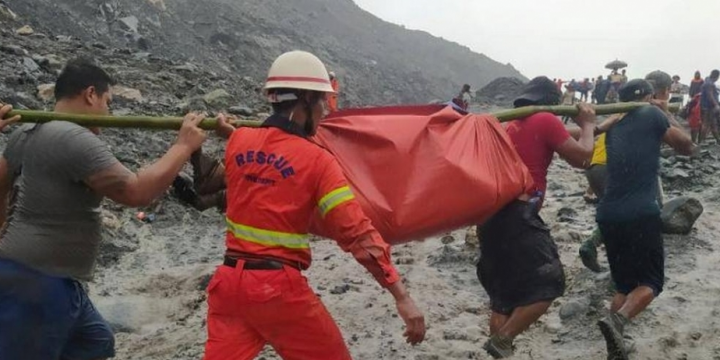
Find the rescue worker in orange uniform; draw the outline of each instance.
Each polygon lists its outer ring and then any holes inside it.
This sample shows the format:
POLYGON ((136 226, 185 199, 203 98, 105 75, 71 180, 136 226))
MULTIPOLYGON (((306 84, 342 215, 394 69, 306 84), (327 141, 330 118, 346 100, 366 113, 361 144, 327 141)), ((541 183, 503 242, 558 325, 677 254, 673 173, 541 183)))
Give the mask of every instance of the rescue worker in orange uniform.
POLYGON ((394 296, 398 312, 406 327, 404 335, 410 344, 420 343, 425 337, 424 317, 408 293, 391 261, 389 248, 364 214, 353 194, 336 159, 328 152, 310 140, 325 113, 326 95, 333 92, 326 69, 318 58, 308 52, 294 51, 279 56, 271 67, 265 87, 266 94, 273 107, 273 113, 260 128, 242 128, 235 130, 221 114, 219 134, 229 139, 226 150, 225 169, 227 188, 227 225, 225 258, 208 285, 208 338, 205 351, 205 360, 253 360, 266 344, 270 344, 283 359, 302 360, 343 360, 351 358, 339 329, 321 301, 310 287, 302 274, 311 264, 309 233, 313 218, 327 226, 342 249, 350 253, 394 296))
POLYGON ((329 74, 330 82, 333 92, 327 94, 328 107, 330 112, 336 112, 338 109, 338 104, 339 84, 338 80, 334 72, 330 70, 329 74))

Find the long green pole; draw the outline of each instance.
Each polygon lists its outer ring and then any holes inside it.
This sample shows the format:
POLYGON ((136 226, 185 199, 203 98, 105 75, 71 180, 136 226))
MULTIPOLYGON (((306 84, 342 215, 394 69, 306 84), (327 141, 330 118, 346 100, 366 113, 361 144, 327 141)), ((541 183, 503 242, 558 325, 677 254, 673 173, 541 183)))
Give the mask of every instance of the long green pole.
MULTIPOLYGON (((578 108, 575 106, 530 106, 496 112, 491 114, 501 122, 522 118, 541 112, 549 112, 559 116, 574 116, 578 114, 578 108)), ((599 105, 593 106, 597 115, 606 115, 620 113, 626 113, 643 106, 648 105, 648 103, 638 102, 630 102, 626 103, 618 103, 599 105)), ((670 104, 670 111, 676 113, 680 108, 680 104, 670 104)))
MULTIPOLYGON (((57 120, 69 121, 82 126, 95 127, 140 128, 159 130, 176 130, 180 128, 183 121, 182 117, 123 116, 109 116, 84 115, 26 110, 14 110, 7 116, 21 115, 20 122, 33 123, 42 123, 57 120)), ((502 122, 529 116, 539 112, 548 112, 561 116, 573 116, 579 114, 576 106, 531 106, 490 113, 502 122)), ((598 105, 594 106, 597 115, 603 115, 628 112, 641 106, 647 105, 647 103, 616 103, 614 104, 598 105)), ((205 118, 199 125, 202 129, 211 130, 217 128, 217 118, 205 118)), ((233 125, 248 127, 259 127, 262 122, 249 120, 238 120, 233 125)), ((679 111, 679 105, 673 105, 670 110, 675 112, 679 111)))

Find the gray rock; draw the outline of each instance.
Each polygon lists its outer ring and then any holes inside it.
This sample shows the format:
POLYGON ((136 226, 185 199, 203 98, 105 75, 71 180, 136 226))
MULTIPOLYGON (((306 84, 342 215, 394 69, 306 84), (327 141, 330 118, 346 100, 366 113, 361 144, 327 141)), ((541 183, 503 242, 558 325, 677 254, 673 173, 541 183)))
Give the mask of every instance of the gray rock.
POLYGON ((580 301, 576 300, 570 300, 561 306, 559 313, 561 320, 565 321, 580 315, 586 311, 589 306, 580 301))
POLYGON ((446 235, 441 238, 441 242, 444 244, 449 244, 453 242, 455 242, 455 238, 451 235, 446 235))
POLYGON ((215 108, 223 108, 227 107, 232 99, 232 96, 226 91, 222 89, 216 89, 205 95, 203 99, 208 106, 215 108))
POLYGON ((16 30, 16 34, 24 36, 31 35, 35 32, 34 31, 29 25, 26 25, 16 30))
POLYGON ((336 286, 332 289, 330 291, 331 294, 340 295, 338 294, 343 294, 350 290, 350 285, 348 284, 344 284, 342 285, 336 286))
POLYGON ((675 158, 680 162, 686 163, 691 161, 691 157, 689 156, 680 155, 676 155, 675 158))
POLYGON ((47 60, 47 62, 44 66, 48 69, 53 70, 60 70, 64 65, 64 61, 60 59, 57 55, 51 54, 49 55, 43 56, 43 58, 47 60))
POLYGON ((101 42, 95 42, 90 45, 93 47, 99 49, 104 49, 102 50, 108 49, 108 46, 105 44, 101 42))
POLYGON ((5 5, 1 3, 0 4, 0 19, 7 20, 15 20, 17 19, 17 15, 5 5))
POLYGON ((51 102, 54 98, 54 94, 55 84, 53 83, 49 83, 47 84, 42 84, 38 86, 37 87, 37 97, 46 102, 51 102))
POLYGON ((468 341, 470 336, 466 333, 457 329, 449 329, 443 331, 443 339, 448 340, 468 341))
POLYGON ((551 179, 548 180, 547 190, 555 191, 562 190, 563 188, 563 186, 558 183, 558 182, 551 179))
POLYGON ((112 86, 113 95, 117 98, 131 102, 142 102, 143 98, 142 94, 139 90, 119 85, 112 86))
POLYGON ((72 37, 67 35, 59 35, 55 36, 55 38, 57 41, 67 43, 72 41, 72 37))
POLYGON ((28 71, 32 72, 36 71, 40 69, 40 67, 33 59, 28 57, 24 57, 23 60, 23 65, 28 71))
POLYGON ((663 224, 663 232, 669 234, 689 234, 695 222, 703 212, 703 207, 700 201, 694 198, 686 197, 678 197, 664 204, 662 211, 661 217, 663 224))
POLYGON ((677 168, 671 170, 664 176, 670 179, 687 179, 691 177, 689 173, 687 171, 677 168))
POLYGON ((561 230, 553 233, 553 238, 555 242, 560 243, 579 243, 584 240, 583 235, 575 231, 567 230, 561 230))
POLYGON ((675 155, 675 151, 671 148, 664 148, 662 149, 661 150, 661 157, 666 158, 668 158, 674 155, 675 155))
POLYGON ((36 54, 31 56, 32 60, 39 65, 44 67, 49 65, 49 59, 43 56, 41 56, 36 54))
POLYGON ((208 109, 205 100, 201 97, 197 96, 189 99, 186 103, 187 104, 185 108, 186 111, 207 111, 208 109))
POLYGON ((15 45, 0 45, 0 51, 10 54, 16 55, 25 56, 29 55, 28 51, 19 46, 15 45))
POLYGON ((228 112, 231 114, 243 116, 252 116, 253 112, 249 107, 240 105, 241 106, 233 106, 228 109, 228 112))
POLYGON ((467 230, 465 237, 465 245, 471 248, 478 248, 480 244, 480 240, 477 233, 477 228, 474 226, 470 226, 467 230))
POLYGON ((174 66, 173 69, 181 72, 188 73, 192 73, 198 70, 197 66, 193 64, 189 63, 185 63, 185 64, 174 66))
POLYGON ((138 30, 139 20, 134 16, 127 16, 129 17, 124 17, 117 20, 122 24, 129 30, 136 33, 138 30))
POLYGON ((558 210, 557 214, 558 218, 558 221, 563 222, 571 222, 575 221, 578 215, 576 210, 573 209, 568 207, 563 207, 558 210))

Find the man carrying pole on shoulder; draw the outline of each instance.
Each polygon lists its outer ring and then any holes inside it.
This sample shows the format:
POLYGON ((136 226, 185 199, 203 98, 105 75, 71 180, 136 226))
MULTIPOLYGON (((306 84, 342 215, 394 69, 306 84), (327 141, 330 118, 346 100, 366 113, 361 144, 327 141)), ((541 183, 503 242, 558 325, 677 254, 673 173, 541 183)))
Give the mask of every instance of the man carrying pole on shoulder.
MULTIPOLYGON (((192 114, 186 116, 176 142, 161 159, 135 174, 126 168, 112 155, 105 143, 97 137, 98 130, 63 121, 24 125, 13 132, 0 159, 0 359, 46 360, 55 359, 106 359, 114 356, 114 338, 110 327, 94 307, 84 288, 84 282, 92 280, 101 237, 100 204, 104 196, 127 206, 141 206, 150 203, 165 192, 192 153, 201 146, 207 135, 197 125, 204 117, 192 114)), ((55 112, 90 115, 105 115, 109 113, 112 79, 103 69, 87 61, 75 60, 67 64, 57 80, 55 90, 55 112)))
POLYGON ((325 115, 326 96, 333 92, 325 66, 315 55, 301 51, 293 51, 279 56, 270 69, 264 90, 273 108, 273 113, 259 129, 243 128, 236 130, 221 117, 221 131, 229 141, 226 149, 225 168, 227 191, 227 225, 225 258, 208 285, 208 338, 205 354, 205 360, 235 359, 240 360, 254 359, 266 344, 270 344, 282 358, 297 360, 333 359, 342 360, 351 358, 340 331, 329 313, 310 287, 302 274, 311 264, 309 233, 314 219, 326 226, 342 249, 350 253, 394 296, 398 313, 406 325, 405 336, 410 344, 421 343, 425 335, 424 317, 408 293, 390 259, 389 248, 364 214, 354 196, 336 159, 309 139, 316 131, 320 121, 325 115))
MULTIPOLYGON (((496 359, 512 356, 514 339, 545 314, 555 299, 563 295, 565 288, 565 279, 556 244, 552 240, 549 229, 539 215, 546 189, 548 169, 556 152, 574 167, 584 168, 593 151, 593 134, 596 118, 593 108, 584 102, 578 105, 579 114, 573 118, 580 128, 577 140, 567 131, 560 120, 551 113, 543 112, 509 122, 506 130, 520 157, 530 171, 534 182, 532 190, 504 207, 483 224, 478 225, 477 230, 481 243, 477 274, 480 281, 490 298, 492 313, 489 321, 490 337, 483 348, 496 359)), ((525 87, 522 94, 514 102, 515 107, 539 105, 557 105, 560 101, 561 93, 550 79, 544 76, 532 79, 525 87)))
POLYGON ((606 190, 597 210, 597 218, 605 246, 616 293, 612 301, 609 315, 597 323, 606 341, 609 359, 628 359, 623 339, 625 325, 646 308, 662 292, 664 281, 664 251, 661 230, 660 208, 657 200, 660 147, 663 142, 669 145, 682 155, 691 155, 694 149, 692 141, 667 111, 667 103, 671 81, 669 75, 659 72, 648 74, 648 78, 660 88, 655 90, 649 81, 640 79, 630 81, 619 90, 621 102, 653 102, 656 106, 648 105, 629 112, 609 129, 606 136, 607 166, 608 177, 606 190))

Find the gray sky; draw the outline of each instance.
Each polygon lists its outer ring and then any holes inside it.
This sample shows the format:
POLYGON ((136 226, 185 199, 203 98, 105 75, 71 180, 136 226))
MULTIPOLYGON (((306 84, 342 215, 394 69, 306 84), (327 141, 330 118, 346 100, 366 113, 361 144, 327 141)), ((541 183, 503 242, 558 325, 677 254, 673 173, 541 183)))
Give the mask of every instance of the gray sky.
POLYGON ((459 43, 502 63, 510 63, 528 77, 543 75, 568 79, 607 75, 604 64, 617 58, 629 63, 628 74, 629 78, 642 77, 650 71, 661 69, 673 75, 678 73, 685 84, 696 70, 700 70, 704 78, 713 68, 720 68, 720 43, 717 36, 720 25, 720 1, 714 0, 441 0, 353 0, 362 8, 385 20, 413 29, 423 30, 442 38, 459 43))

